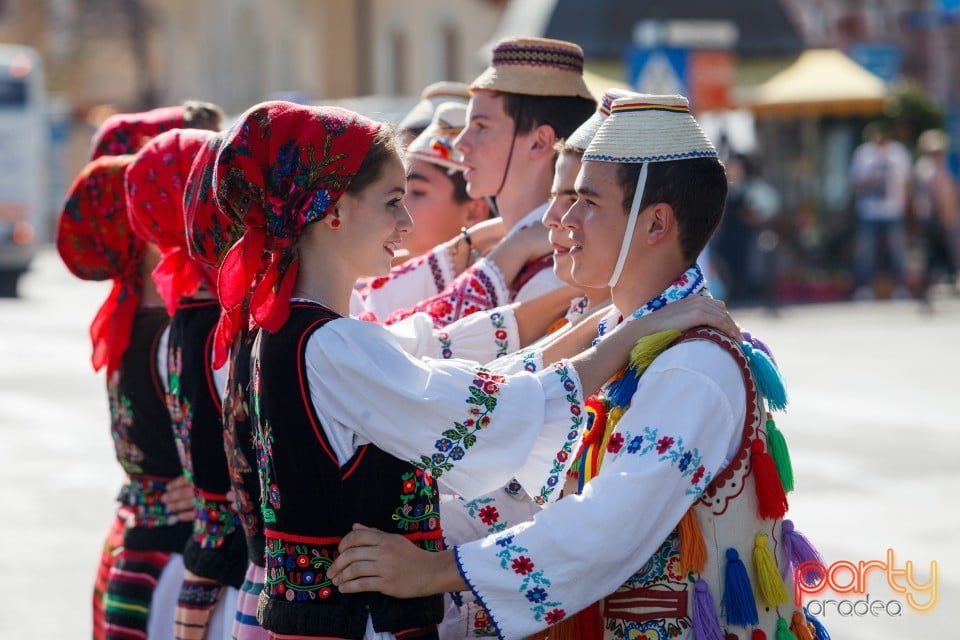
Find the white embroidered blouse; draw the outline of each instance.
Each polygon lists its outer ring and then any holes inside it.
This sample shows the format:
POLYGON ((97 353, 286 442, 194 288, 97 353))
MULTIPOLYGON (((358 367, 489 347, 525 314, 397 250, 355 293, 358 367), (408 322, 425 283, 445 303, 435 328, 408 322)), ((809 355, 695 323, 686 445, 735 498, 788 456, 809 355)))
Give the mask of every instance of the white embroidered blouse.
MULTIPOLYGON (((522 638, 577 612, 615 590, 647 561, 711 480, 736 452, 746 411, 745 389, 738 366, 719 346, 703 341, 692 341, 675 346, 659 356, 642 376, 630 406, 618 422, 600 472, 586 486, 582 495, 570 495, 535 514, 533 519, 510 528, 498 527, 499 513, 489 509, 482 515, 495 535, 454 547, 459 568, 474 595, 487 609, 500 638, 522 638)), ((474 504, 477 517, 487 504, 474 504)))

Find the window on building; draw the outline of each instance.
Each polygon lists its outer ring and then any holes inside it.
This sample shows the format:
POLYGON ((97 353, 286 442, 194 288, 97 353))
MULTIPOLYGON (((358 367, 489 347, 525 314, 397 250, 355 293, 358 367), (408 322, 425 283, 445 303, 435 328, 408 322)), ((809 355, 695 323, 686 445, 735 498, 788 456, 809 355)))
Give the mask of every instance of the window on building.
POLYGON ((443 74, 442 76, 444 80, 458 80, 461 74, 460 53, 460 35, 459 30, 456 25, 448 24, 443 27, 442 37, 443 49, 443 74))
POLYGON ((390 40, 391 64, 390 68, 391 74, 390 87, 393 95, 406 95, 408 91, 408 75, 409 71, 408 48, 407 35, 397 29, 391 33, 390 40))

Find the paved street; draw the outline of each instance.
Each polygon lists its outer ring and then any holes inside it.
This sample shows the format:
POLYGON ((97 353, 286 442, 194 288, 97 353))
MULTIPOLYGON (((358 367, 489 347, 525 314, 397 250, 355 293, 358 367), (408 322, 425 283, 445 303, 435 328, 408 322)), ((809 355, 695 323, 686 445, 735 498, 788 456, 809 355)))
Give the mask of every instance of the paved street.
MULTIPOLYGON (((855 616, 845 605, 828 605, 822 618, 835 640, 871 640, 957 637, 954 607, 960 600, 960 514, 952 487, 960 485, 960 422, 954 402, 960 394, 960 300, 937 300, 932 314, 924 314, 911 302, 846 304, 787 308, 776 318, 757 311, 738 314, 739 321, 772 346, 787 380, 792 402, 789 413, 777 420, 791 446, 797 482, 789 513, 798 528, 818 545, 828 562, 884 560, 892 548, 897 570, 912 560, 916 581, 927 582, 931 560, 939 564, 939 605, 926 615, 915 613, 876 570, 865 578, 870 601, 885 601, 878 615, 855 616)), ((0 506, 0 638, 89 638, 89 597, 95 567, 122 474, 113 458, 103 380, 90 367, 87 328, 110 284, 77 282, 66 271, 53 251, 46 251, 22 283, 20 300, 0 299, 0 506)), ((816 599, 862 601, 863 595, 828 592, 816 599)), ((839 571, 835 583, 850 583, 850 573, 839 571)), ((922 604, 930 595, 916 596, 922 604)))

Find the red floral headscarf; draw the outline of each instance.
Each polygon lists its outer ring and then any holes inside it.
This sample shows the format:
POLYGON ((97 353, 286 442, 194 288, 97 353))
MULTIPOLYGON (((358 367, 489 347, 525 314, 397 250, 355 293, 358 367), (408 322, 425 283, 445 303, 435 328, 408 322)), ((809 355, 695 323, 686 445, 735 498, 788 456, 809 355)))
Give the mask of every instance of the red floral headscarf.
POLYGON ((235 122, 221 146, 214 170, 214 185, 216 201, 222 210, 245 227, 244 236, 227 251, 220 269, 219 296, 224 311, 217 329, 214 360, 225 359, 230 345, 246 321, 243 305, 247 299, 252 323, 271 331, 277 331, 289 316, 289 298, 296 280, 298 264, 295 253, 291 250, 304 227, 323 218, 332 210, 350 184, 381 125, 348 110, 331 107, 310 107, 284 102, 266 102, 251 108, 235 122))
POLYGON ((170 106, 137 113, 114 114, 103 122, 93 136, 91 150, 91 160, 107 155, 115 155, 134 154, 148 141, 164 131, 184 127, 184 110, 182 106, 170 106))
POLYGON ((106 365, 109 376, 121 365, 122 357, 129 343, 134 318, 141 299, 143 284, 140 269, 146 248, 145 243, 129 227, 124 186, 124 174, 134 156, 106 156, 91 162, 82 170, 72 185, 59 219, 56 238, 58 252, 69 270, 83 280, 114 280, 114 285, 108 298, 96 315, 90 329, 93 346, 92 361, 95 371, 106 365))
POLYGON ((152 278, 171 316, 176 309, 181 298, 196 293, 201 283, 202 273, 187 254, 183 202, 185 182, 195 156, 215 134, 211 131, 195 129, 175 129, 161 134, 147 143, 136 155, 126 172, 126 189, 129 219, 134 232, 146 241, 156 245, 161 254, 161 259, 152 273, 152 278))
POLYGON ((208 139, 196 155, 185 182, 183 203, 187 248, 194 264, 201 268, 205 284, 210 291, 218 292, 219 267, 228 249, 243 235, 244 227, 219 208, 214 197, 213 188, 213 179, 216 157, 226 132, 222 132, 208 139))

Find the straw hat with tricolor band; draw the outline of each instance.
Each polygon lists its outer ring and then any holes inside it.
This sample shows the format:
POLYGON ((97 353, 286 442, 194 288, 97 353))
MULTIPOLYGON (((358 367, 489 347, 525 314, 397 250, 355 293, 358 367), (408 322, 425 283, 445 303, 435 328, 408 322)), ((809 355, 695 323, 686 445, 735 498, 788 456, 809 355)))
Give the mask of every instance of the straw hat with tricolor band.
POLYGON ((466 121, 466 108, 464 104, 449 102, 438 106, 431 123, 407 148, 405 157, 411 160, 421 160, 436 164, 452 171, 463 171, 467 167, 460 159, 460 155, 454 148, 453 143, 455 139, 464 128, 466 121))
POLYGON ((461 82, 441 81, 427 86, 421 93, 420 100, 404 117, 397 126, 400 131, 422 129, 430 125, 437 107, 442 103, 451 102, 459 103, 466 105, 469 99, 469 91, 466 84, 461 82))
POLYGON ((609 88, 604 94, 598 104, 596 112, 571 134, 566 140, 567 144, 584 152, 610 113, 610 110, 614 101, 621 98, 642 95, 625 89, 609 88))
POLYGON ((717 151, 690 112, 687 98, 677 95, 660 95, 639 94, 615 100, 612 104, 609 117, 605 120, 585 152, 582 160, 621 163, 638 163, 642 165, 618 259, 608 286, 615 286, 623 270, 642 201, 649 163, 705 158, 718 158, 717 151))
POLYGON ((494 47, 490 65, 470 84, 470 91, 485 90, 528 95, 564 97, 578 97, 595 100, 583 79, 584 54, 580 46, 566 41, 542 38, 511 38, 499 41, 494 47))

